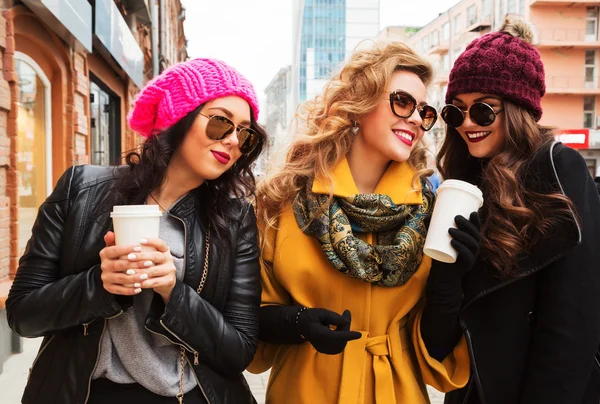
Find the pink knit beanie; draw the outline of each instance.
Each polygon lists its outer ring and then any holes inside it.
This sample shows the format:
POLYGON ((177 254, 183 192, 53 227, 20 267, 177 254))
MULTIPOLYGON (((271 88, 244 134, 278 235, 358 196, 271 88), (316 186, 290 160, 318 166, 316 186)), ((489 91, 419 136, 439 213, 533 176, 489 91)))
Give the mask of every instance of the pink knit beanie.
POLYGON ((139 93, 127 118, 131 128, 145 138, 169 128, 190 112, 205 102, 221 97, 233 95, 241 97, 249 103, 255 120, 258 119, 259 107, 257 97, 252 84, 237 71, 220 60, 203 58, 198 58, 175 64, 150 81, 139 93))

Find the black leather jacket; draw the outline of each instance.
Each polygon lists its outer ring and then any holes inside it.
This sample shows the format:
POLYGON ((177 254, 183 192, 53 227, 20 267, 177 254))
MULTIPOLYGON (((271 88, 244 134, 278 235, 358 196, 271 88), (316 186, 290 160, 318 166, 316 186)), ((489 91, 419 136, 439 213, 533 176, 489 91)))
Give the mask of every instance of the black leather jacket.
MULTIPOLYGON (((100 341, 107 319, 117 316, 133 304, 131 298, 109 294, 102 286, 99 253, 104 246, 103 236, 111 227, 109 195, 114 179, 114 167, 76 166, 67 170, 51 195, 40 208, 32 236, 20 261, 18 271, 6 303, 9 326, 18 334, 27 337, 45 336, 40 351, 33 364, 22 402, 39 404, 50 403, 86 403, 91 379, 98 358, 100 341)), ((196 294, 204 264, 204 222, 196 205, 196 191, 192 191, 172 208, 170 213, 185 225, 185 271, 184 282, 178 280, 167 305, 156 295, 146 322, 146 329, 161 334, 187 350, 189 364, 194 370, 207 403, 255 403, 242 373, 253 357, 258 343, 258 314, 261 290, 256 221, 252 207, 246 201, 232 200, 231 206, 239 219, 229 225, 231 244, 225 249, 211 242, 208 278, 201 295, 196 294)))

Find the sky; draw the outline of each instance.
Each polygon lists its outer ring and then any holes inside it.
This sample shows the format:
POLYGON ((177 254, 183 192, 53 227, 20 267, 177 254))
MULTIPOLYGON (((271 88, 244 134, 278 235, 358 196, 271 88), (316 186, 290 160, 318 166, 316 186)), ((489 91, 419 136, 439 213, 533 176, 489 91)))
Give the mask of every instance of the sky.
MULTIPOLYGON (((201 57, 211 57, 221 59, 238 70, 253 83, 261 100, 264 96, 264 89, 281 68, 292 63, 292 0, 181 0, 186 10, 186 19, 184 23, 185 34, 188 41, 188 53, 190 58, 201 57)), ((418 26, 426 24, 456 4, 460 0, 380 0, 380 29, 393 25, 407 25, 418 26)))

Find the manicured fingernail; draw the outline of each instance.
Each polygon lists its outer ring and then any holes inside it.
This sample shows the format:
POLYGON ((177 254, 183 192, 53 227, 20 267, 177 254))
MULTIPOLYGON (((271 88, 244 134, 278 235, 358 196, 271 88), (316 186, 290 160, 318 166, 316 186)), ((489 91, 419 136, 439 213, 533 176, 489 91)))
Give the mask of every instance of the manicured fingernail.
POLYGON ((148 242, 148 240, 146 239, 140 239, 140 244, 147 244, 148 242))
POLYGON ((136 259, 136 255, 132 253, 128 254, 127 258, 130 260, 134 260, 136 259))
POLYGON ((144 264, 145 267, 150 267, 154 265, 155 264, 151 261, 145 261, 144 264))
POLYGON ((142 251, 142 247, 136 246, 138 247, 134 247, 133 250, 137 252, 141 252, 142 251))
POLYGON ((148 279, 148 274, 145 273, 140 275, 140 280, 143 280, 148 279))
POLYGON ((140 288, 136 288, 135 290, 134 288, 134 293, 139 293, 143 290, 140 288))
POLYGON ((133 287, 134 286, 136 288, 140 288, 141 286, 141 284, 139 283, 134 283, 133 287))
POLYGON ((136 273, 135 270, 131 269, 128 269, 126 272, 127 275, 134 275, 136 273))

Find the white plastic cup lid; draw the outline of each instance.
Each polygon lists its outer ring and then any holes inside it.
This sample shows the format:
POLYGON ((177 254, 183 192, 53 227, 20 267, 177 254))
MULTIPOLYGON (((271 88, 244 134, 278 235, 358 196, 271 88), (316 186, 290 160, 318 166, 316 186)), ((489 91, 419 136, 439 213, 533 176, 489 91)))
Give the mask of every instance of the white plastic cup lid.
POLYGON ((481 206, 483 202, 483 194, 481 190, 476 186, 465 181, 449 179, 450 180, 444 180, 438 188, 438 193, 442 191, 445 188, 451 188, 460 189, 472 194, 474 196, 481 200, 481 206))
POLYGON ((163 216, 161 212, 158 205, 115 205, 111 213, 111 217, 158 217, 163 216))

